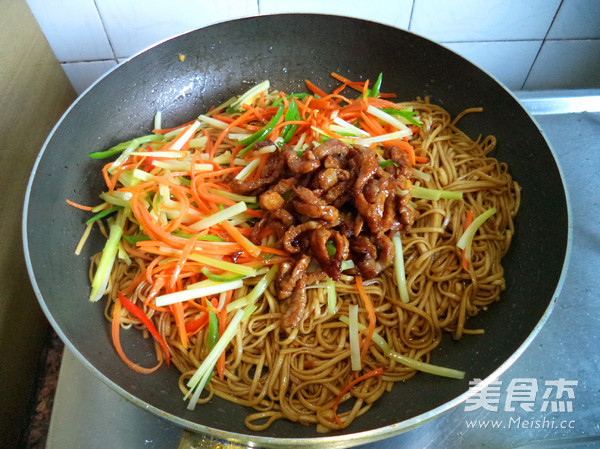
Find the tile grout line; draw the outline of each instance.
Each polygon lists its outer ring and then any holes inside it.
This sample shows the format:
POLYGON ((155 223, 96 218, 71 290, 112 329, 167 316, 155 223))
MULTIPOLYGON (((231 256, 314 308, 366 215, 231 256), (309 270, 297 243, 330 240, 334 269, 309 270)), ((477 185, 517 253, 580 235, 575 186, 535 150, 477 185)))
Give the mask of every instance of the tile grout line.
POLYGON ((549 33, 555 21, 564 2, 564 0, 561 0, 559 5, 555 12, 553 19, 548 27, 544 36, 541 44, 537 52, 521 86, 520 90, 524 90, 526 84, 537 61, 547 39, 549 33))
POLYGON ((413 19, 413 15, 415 7, 415 5, 418 0, 412 0, 411 10, 410 13, 407 30, 411 30, 412 21, 413 19))
MULTIPOLYGON (((94 6, 95 8, 99 18, 102 25, 102 28, 105 34, 110 47, 111 51, 113 55, 113 59, 118 65, 118 59, 112 42, 107 31, 104 21, 97 4, 97 0, 93 0, 94 6)), ((109 60, 111 59, 106 59, 109 60)))

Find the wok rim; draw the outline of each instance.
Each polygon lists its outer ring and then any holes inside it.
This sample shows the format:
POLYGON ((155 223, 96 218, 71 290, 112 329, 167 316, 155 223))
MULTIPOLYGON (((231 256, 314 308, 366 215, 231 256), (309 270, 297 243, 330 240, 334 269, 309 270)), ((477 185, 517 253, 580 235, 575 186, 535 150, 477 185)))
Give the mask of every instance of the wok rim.
POLYGON ((43 312, 57 334, 79 362, 92 372, 94 376, 122 397, 143 409, 186 430, 203 434, 213 438, 245 445, 257 445, 261 447, 286 447, 291 445, 306 447, 321 447, 325 445, 336 448, 350 447, 386 439, 415 428, 453 409, 475 394, 472 388, 451 400, 426 412, 397 423, 360 432, 305 438, 278 437, 254 435, 218 429, 187 420, 149 404, 130 393, 103 374, 79 351, 75 345, 64 333, 48 307, 38 284, 30 255, 27 227, 32 188, 35 180, 38 168, 55 133, 72 110, 96 85, 109 76, 122 65, 127 63, 139 55, 166 42, 211 26, 232 22, 250 20, 266 16, 322 16, 339 17, 391 27, 404 33, 408 33, 442 46, 448 51, 472 64, 499 85, 519 106, 532 121, 546 144, 557 168, 565 198, 567 231, 565 251, 560 273, 555 289, 542 315, 528 336, 514 352, 495 370, 477 385, 483 389, 504 373, 523 353, 539 333, 553 311, 565 281, 571 256, 573 233, 572 208, 563 170, 552 145, 548 140, 537 121, 524 107, 517 96, 500 81, 486 70, 474 64, 453 50, 426 37, 414 32, 379 22, 341 15, 302 13, 283 13, 281 14, 255 15, 213 23, 209 25, 177 34, 159 41, 141 50, 109 70, 101 76, 82 92, 63 114, 46 139, 34 162, 28 182, 24 199, 22 217, 22 239, 25 262, 32 287, 43 312))

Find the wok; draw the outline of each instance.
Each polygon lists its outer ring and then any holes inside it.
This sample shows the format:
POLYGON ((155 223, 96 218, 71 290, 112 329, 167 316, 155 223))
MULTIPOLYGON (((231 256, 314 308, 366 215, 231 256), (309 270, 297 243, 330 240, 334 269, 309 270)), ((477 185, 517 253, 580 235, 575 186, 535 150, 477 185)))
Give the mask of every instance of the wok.
MULTIPOLYGON (((248 18, 214 25, 170 39, 135 56, 99 80, 72 105, 49 136, 35 164, 26 195, 23 222, 24 249, 32 284, 48 319, 69 348, 110 387, 140 406, 183 427, 221 439, 269 446, 312 445, 349 446, 387 437, 415 426, 459 404, 468 396, 469 380, 479 378, 489 382, 498 376, 524 351, 546 319, 558 294, 570 236, 567 201, 560 172, 554 157, 538 127, 506 89, 482 70, 445 48, 409 32, 362 20, 322 15, 277 15, 248 18), (353 79, 374 79, 383 72, 383 91, 395 92, 401 100, 427 96, 454 115, 468 107, 483 106, 484 113, 467 115, 459 125, 471 136, 494 134, 499 140, 494 156, 508 163, 513 176, 523 187, 523 202, 516 220, 517 231, 504 262, 507 287, 498 302, 469 322, 470 327, 483 327, 487 331, 481 336, 464 336, 458 343, 447 337, 432 355, 432 363, 465 370, 468 376, 462 381, 421 374, 396 386, 347 429, 325 435, 316 433, 315 427, 279 420, 264 432, 253 433, 242 423, 249 409, 217 399, 189 412, 177 387, 178 373, 174 367, 163 367, 152 375, 139 375, 124 365, 112 348, 109 324, 103 317, 104 301, 92 305, 87 299, 89 292, 88 267, 90 257, 102 248, 104 240, 96 230, 79 257, 73 254, 88 214, 66 205, 66 198, 85 204, 96 204, 102 185, 100 169, 104 162, 90 159, 87 154, 150 132, 155 112, 161 109, 165 128, 191 120, 210 107, 246 90, 253 84, 268 78, 275 88, 290 92, 303 92, 306 77, 327 91, 338 84, 328 75, 333 71, 353 79)), ((124 349, 136 362, 150 366, 154 356, 152 343, 133 332, 122 332, 124 349)))

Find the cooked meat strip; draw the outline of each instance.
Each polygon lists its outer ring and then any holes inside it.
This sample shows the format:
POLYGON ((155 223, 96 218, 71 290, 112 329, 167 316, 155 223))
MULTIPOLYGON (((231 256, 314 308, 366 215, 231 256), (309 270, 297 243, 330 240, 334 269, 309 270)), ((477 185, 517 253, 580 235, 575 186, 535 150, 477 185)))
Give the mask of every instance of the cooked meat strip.
POLYGON ((336 222, 339 216, 339 212, 338 209, 327 204, 315 194, 315 192, 305 187, 299 186, 294 188, 294 190, 296 197, 293 202, 293 206, 298 213, 313 219, 321 219, 330 224, 336 222))
MULTIPOLYGON (((263 169, 261 178, 249 180, 250 179, 242 180, 233 178, 230 184, 234 192, 237 193, 247 195, 257 195, 265 191, 272 184, 279 179, 285 165, 285 161, 279 151, 271 153, 263 169)), ((263 147, 265 142, 258 142, 264 144, 260 147, 263 147)), ((272 146, 273 142, 269 142, 272 146)), ((256 149, 258 143, 255 146, 256 149)))
POLYGON ((290 227, 290 228, 285 234, 283 238, 283 245, 285 250, 292 254, 297 254, 306 251, 310 246, 308 236, 302 234, 307 234, 311 231, 321 226, 317 221, 309 221, 299 225, 290 227))
POLYGON ((347 238, 336 230, 328 229, 322 227, 313 231, 311 235, 311 249, 312 253, 319 263, 322 269, 334 280, 339 280, 341 275, 342 267, 342 262, 348 257, 349 249, 349 243, 347 238), (331 256, 327 247, 328 240, 333 243, 335 250, 335 254, 331 256))
POLYGON ((293 291, 297 284, 304 276, 311 259, 306 255, 302 255, 295 263, 293 267, 291 263, 281 264, 278 273, 278 298, 281 300, 285 299, 291 296, 293 291))
POLYGON ((383 234, 369 237, 361 236, 351 239, 350 246, 352 257, 359 272, 365 279, 370 279, 375 277, 392 264, 394 253, 394 245, 390 238, 383 234))
POLYGON ((401 190, 410 190, 412 169, 405 152, 394 146, 384 148, 384 157, 395 162, 384 169, 379 166, 380 156, 373 150, 359 146, 349 146, 336 139, 331 139, 321 144, 313 144, 297 153, 291 145, 284 145, 282 150, 271 154, 260 179, 233 182, 234 190, 242 193, 258 195, 263 217, 251 230, 250 239, 257 244, 268 229, 276 235, 278 244, 291 255, 290 260, 281 262, 276 282, 282 312, 281 327, 288 330, 298 325, 305 314, 307 297, 305 287, 328 276, 336 280, 340 280, 342 263, 350 257, 356 266, 347 273, 363 276, 366 280, 375 277, 392 264, 394 251, 391 235, 395 232, 406 232, 414 222, 416 215, 410 205, 410 193, 402 195, 401 190), (313 259, 320 267, 307 273, 313 259))
POLYGON ((314 154, 311 148, 308 148, 299 156, 297 152, 289 145, 285 145, 282 154, 290 170, 295 173, 300 174, 306 174, 311 172, 320 167, 321 162, 314 154))

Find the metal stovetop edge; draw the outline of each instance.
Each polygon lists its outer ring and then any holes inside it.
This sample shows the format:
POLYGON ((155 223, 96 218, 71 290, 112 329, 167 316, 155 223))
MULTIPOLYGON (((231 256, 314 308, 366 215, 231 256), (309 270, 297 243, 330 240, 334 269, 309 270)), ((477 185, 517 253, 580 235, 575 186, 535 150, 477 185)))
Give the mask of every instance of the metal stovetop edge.
POLYGON ((525 109, 532 115, 546 115, 591 112, 600 112, 600 89, 580 89, 578 90, 563 90, 541 91, 517 91, 513 92, 525 109))

